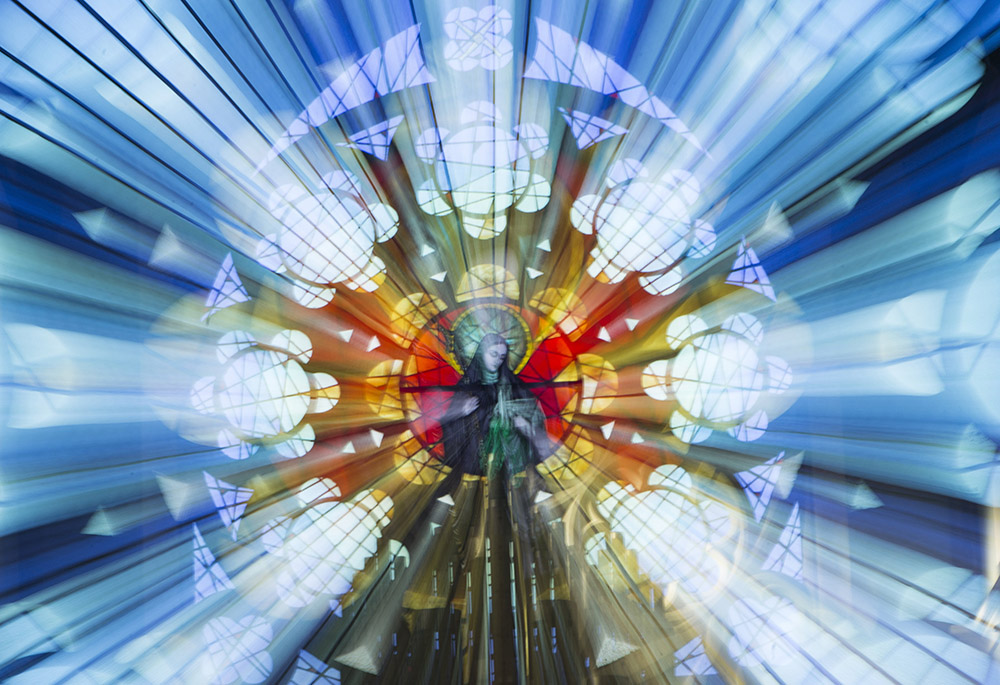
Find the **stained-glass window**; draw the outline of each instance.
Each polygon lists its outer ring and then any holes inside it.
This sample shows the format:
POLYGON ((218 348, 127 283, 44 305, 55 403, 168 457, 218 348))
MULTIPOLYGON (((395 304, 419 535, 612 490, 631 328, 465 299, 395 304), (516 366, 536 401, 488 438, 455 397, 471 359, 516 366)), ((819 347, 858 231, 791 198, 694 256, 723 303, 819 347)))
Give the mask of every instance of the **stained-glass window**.
POLYGON ((341 2, 193 3, 20 0, 0 5, 0 540, 0 681, 16 683, 733 682, 995 682, 998 627, 997 477, 1000 287, 997 71, 1000 15, 984 0, 748 0, 744 2, 341 2))

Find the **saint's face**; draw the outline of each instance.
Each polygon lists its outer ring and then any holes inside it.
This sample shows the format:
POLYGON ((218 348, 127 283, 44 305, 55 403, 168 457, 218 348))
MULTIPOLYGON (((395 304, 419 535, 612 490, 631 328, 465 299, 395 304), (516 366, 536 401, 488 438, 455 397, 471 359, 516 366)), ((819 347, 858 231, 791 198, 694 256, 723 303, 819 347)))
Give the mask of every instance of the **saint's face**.
POLYGON ((502 343, 488 347, 484 355, 484 363, 487 370, 491 373, 495 373, 504 361, 507 353, 507 346, 502 343))

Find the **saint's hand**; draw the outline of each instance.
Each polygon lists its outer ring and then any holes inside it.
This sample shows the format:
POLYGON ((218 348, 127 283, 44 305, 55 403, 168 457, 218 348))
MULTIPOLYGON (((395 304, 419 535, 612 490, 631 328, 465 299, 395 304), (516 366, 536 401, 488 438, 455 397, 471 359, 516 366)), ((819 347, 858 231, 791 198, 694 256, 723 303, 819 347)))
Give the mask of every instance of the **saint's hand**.
POLYGON ((466 396, 457 402, 458 416, 466 416, 476 411, 479 405, 479 399, 474 396, 466 396))
POLYGON ((513 418, 514 427, 521 433, 527 436, 532 433, 532 426, 530 422, 522 416, 516 415, 513 418))

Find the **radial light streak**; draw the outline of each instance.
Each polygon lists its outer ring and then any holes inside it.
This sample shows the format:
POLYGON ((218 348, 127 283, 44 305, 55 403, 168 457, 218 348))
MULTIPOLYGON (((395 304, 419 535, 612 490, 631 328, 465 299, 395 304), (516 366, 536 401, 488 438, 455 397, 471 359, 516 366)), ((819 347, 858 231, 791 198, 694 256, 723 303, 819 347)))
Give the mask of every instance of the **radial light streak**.
POLYGON ((0 681, 42 682, 994 682, 998 631, 998 300, 1000 17, 989 3, 873 0, 539 3, 214 3, 15 0, 0 6, 0 548, 0 681))

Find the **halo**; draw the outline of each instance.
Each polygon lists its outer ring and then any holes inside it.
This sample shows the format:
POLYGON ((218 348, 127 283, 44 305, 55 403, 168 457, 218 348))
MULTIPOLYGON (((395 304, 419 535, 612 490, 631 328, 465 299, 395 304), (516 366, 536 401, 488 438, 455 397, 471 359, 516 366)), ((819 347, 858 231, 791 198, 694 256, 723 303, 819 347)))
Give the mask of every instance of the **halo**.
POLYGON ((515 373, 520 371, 527 362, 529 355, 530 330, 524 319, 514 308, 504 304, 488 303, 471 307, 458 316, 450 330, 449 341, 449 350, 463 371, 468 368, 483 337, 489 333, 494 333, 504 338, 508 345, 507 364, 515 373))

